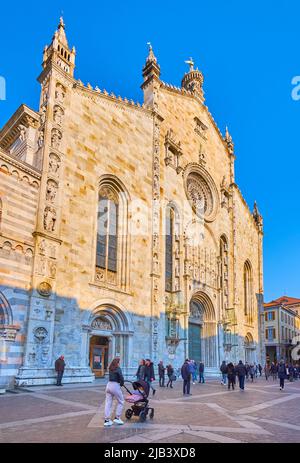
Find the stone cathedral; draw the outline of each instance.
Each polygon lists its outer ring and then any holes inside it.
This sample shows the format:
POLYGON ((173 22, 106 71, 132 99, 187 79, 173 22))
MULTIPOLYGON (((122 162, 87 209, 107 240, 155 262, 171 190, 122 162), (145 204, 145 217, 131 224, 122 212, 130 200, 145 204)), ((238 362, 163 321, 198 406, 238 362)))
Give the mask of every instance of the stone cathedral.
POLYGON ((151 45, 142 72, 143 105, 74 79, 76 51, 68 43, 62 18, 50 44, 44 48, 41 74, 37 77, 41 87, 39 109, 34 111, 23 103, 0 131, 0 375, 13 385, 55 384, 54 362, 61 355, 66 356, 65 382, 88 382, 105 375, 110 359, 120 355, 124 373, 130 377, 135 374, 140 359, 150 357, 156 366, 160 359, 179 368, 186 357, 206 363, 206 374, 217 374, 222 360, 260 361, 260 314, 263 297, 263 274, 262 257, 263 221, 256 204, 251 212, 235 182, 235 159, 234 144, 227 128, 223 136, 205 104, 202 74, 190 58, 179 88, 161 81, 160 66, 151 45))

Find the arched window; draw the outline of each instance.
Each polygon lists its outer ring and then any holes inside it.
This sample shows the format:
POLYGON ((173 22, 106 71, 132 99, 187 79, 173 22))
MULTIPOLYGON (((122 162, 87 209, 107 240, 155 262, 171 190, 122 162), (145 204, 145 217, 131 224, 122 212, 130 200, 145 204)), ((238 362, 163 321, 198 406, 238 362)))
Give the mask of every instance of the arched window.
POLYGON ((252 297, 253 293, 252 274, 252 270, 251 263, 247 260, 244 265, 244 314, 246 318, 246 322, 250 324, 252 324, 253 320, 253 301, 252 297))
POLYGON ((96 256, 95 269, 95 281, 102 284, 118 286, 121 290, 127 290, 129 285, 129 273, 130 269, 129 262, 129 252, 130 242, 128 230, 129 222, 129 209, 130 200, 129 195, 124 185, 120 182, 118 178, 112 175, 103 175, 100 180, 98 193, 97 216, 97 229, 95 251, 96 256))
POLYGON ((112 272, 117 272, 117 256, 118 234, 118 198, 117 193, 107 186, 101 188, 99 192, 98 211, 97 243, 96 256, 96 266, 112 272))

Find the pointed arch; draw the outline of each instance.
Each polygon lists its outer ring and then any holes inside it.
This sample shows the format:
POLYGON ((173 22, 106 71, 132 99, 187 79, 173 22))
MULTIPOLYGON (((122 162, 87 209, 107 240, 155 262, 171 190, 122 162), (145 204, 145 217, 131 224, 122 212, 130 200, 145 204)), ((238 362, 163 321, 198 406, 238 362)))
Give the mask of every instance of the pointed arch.
POLYGON ((253 322, 253 274, 251 262, 247 259, 244 264, 244 271, 243 275, 244 279, 244 315, 248 324, 252 324, 253 322))
POLYGON ((2 292, 0 292, 0 325, 8 326, 9 325, 13 325, 13 315, 11 307, 8 301, 2 292))

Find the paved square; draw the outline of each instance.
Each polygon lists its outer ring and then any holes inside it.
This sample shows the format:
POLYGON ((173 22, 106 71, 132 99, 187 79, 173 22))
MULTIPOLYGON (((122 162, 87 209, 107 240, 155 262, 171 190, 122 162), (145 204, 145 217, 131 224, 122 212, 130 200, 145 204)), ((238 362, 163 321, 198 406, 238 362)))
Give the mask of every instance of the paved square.
POLYGON ((192 396, 182 397, 182 381, 177 381, 173 389, 161 388, 156 385, 157 391, 150 404, 156 409, 154 419, 140 424, 134 416, 130 421, 125 420, 124 426, 115 425, 107 430, 103 426, 103 417, 105 392, 105 384, 97 382, 90 385, 66 385, 60 389, 55 386, 35 387, 29 388, 17 394, 8 393, 0 397, 0 443, 32 442, 77 442, 94 443, 98 442, 123 443, 208 443, 219 442, 223 443, 238 442, 300 442, 300 381, 286 384, 285 392, 279 391, 279 382, 267 381, 263 378, 258 378, 253 384, 247 381, 245 391, 229 391, 215 379, 208 380, 204 385, 196 384, 192 386, 192 396))

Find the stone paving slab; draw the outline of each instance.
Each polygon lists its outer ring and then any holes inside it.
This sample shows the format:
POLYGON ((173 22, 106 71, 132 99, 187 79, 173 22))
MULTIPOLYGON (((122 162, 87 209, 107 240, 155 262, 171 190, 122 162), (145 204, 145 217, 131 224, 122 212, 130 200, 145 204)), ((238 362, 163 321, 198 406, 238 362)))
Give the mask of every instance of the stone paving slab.
POLYGON ((154 397, 150 393, 150 405, 155 408, 155 418, 142 423, 133 418, 122 426, 115 425, 110 429, 103 428, 104 394, 104 385, 71 387, 67 385, 62 388, 50 387, 34 389, 33 393, 23 393, 16 395, 0 396, 0 442, 103 442, 136 443, 140 442, 153 443, 173 443, 182 444, 186 443, 241 442, 300 442, 300 415, 299 411, 300 381, 288 385, 282 394, 278 389, 279 384, 268 384, 262 377, 253 384, 247 383, 244 393, 238 389, 232 392, 221 386, 219 381, 212 380, 203 385, 197 384, 192 386, 192 396, 182 397, 182 381, 177 381, 173 390, 158 387, 154 397))

